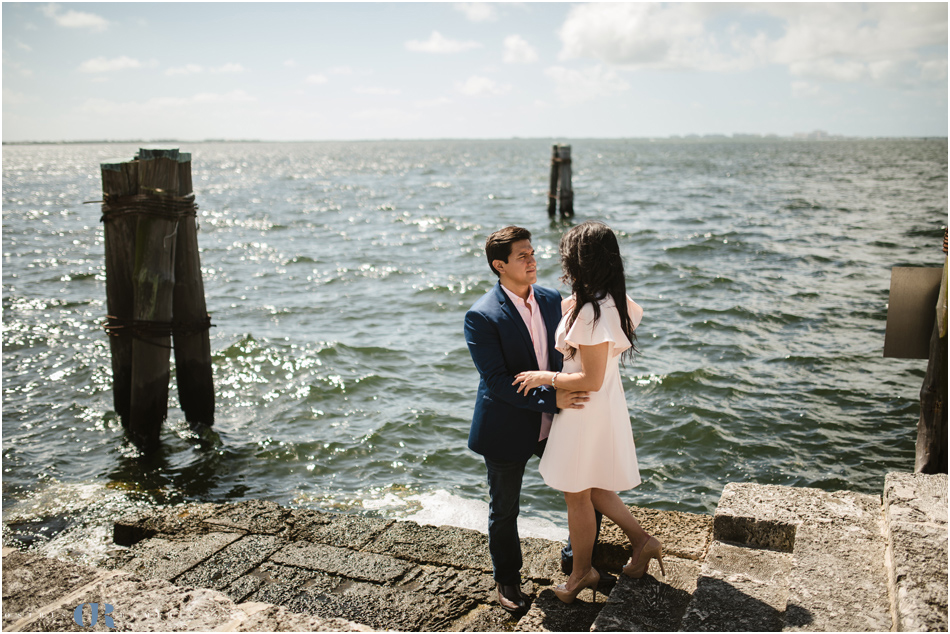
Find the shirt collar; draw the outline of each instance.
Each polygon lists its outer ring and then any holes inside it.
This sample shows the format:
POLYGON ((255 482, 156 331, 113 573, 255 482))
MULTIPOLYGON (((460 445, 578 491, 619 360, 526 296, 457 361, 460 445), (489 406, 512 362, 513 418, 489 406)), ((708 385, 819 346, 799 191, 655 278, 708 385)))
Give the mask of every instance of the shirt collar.
POLYGON ((536 305, 534 293, 533 285, 529 285, 529 295, 526 301, 512 292, 503 285, 499 284, 508 297, 517 305, 536 305))

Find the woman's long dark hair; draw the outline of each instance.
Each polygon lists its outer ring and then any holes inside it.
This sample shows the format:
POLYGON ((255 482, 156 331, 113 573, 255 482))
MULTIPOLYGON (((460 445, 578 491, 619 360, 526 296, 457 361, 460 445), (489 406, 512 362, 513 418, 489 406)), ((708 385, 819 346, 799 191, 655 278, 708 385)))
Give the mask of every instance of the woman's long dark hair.
MULTIPOLYGON (((576 301, 566 323, 568 331, 585 304, 592 303, 594 312, 594 324, 600 317, 600 307, 598 302, 609 294, 613 299, 619 314, 622 328, 632 346, 624 352, 622 359, 627 360, 636 350, 637 338, 627 308, 624 268, 616 235, 606 224, 598 221, 586 221, 563 234, 559 246, 563 274, 560 280, 570 285, 576 301)), ((569 359, 575 354, 573 350, 568 355, 569 359)))

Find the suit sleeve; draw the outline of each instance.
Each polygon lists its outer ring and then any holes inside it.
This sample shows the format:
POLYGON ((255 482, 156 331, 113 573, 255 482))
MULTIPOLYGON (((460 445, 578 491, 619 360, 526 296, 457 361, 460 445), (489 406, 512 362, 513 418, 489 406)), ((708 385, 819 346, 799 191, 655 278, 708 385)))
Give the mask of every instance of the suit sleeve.
POLYGON ((492 396, 512 406, 540 412, 557 413, 556 392, 551 386, 543 386, 532 390, 526 395, 519 393, 513 384, 514 376, 507 369, 500 339, 495 325, 482 314, 474 311, 469 311, 465 317, 465 337, 471 355, 476 368, 485 381, 492 396))

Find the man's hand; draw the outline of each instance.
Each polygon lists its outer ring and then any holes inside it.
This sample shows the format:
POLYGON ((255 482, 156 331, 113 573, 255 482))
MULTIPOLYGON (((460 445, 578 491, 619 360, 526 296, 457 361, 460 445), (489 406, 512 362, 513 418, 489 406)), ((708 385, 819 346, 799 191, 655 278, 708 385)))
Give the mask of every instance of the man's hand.
POLYGON ((583 409, 585 402, 589 401, 589 392, 585 391, 570 391, 562 389, 557 389, 556 394, 556 404, 559 409, 583 409))

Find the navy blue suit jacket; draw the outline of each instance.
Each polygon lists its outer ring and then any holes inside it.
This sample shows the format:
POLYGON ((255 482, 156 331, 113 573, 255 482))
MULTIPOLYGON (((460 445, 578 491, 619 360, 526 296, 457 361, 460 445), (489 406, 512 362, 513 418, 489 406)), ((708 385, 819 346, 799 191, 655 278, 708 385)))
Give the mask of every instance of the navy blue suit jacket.
MULTIPOLYGON (((515 375, 523 371, 539 369, 529 332, 516 306, 498 284, 477 301, 466 314, 464 329, 467 344, 480 377, 468 443, 469 448, 475 452, 495 460, 527 462, 535 450, 540 432, 542 412, 557 413, 555 390, 549 386, 535 388, 526 396, 518 392, 513 383, 515 375)), ((553 371, 560 371, 563 361, 562 354, 556 350, 554 334, 561 317, 561 298, 557 291, 534 285, 534 293, 547 330, 549 367, 553 371)))

